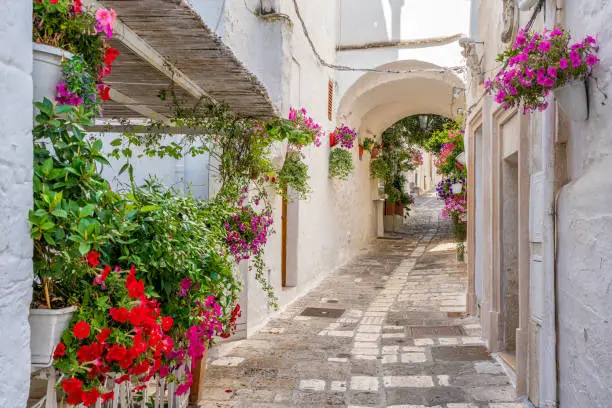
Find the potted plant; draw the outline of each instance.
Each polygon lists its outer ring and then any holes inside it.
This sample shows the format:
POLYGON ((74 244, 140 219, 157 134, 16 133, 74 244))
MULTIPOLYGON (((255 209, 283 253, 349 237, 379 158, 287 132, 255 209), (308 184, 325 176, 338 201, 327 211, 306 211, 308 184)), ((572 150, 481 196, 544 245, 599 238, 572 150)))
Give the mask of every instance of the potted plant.
POLYGON ((101 152, 103 141, 87 138, 82 126, 90 124, 83 106, 57 106, 46 98, 43 103, 36 103, 39 113, 33 130, 34 144, 34 167, 33 184, 34 206, 29 215, 31 226, 31 235, 34 242, 34 264, 35 280, 32 307, 30 316, 32 359, 34 364, 48 365, 50 361, 53 348, 79 302, 78 282, 89 274, 87 267, 97 261, 89 254, 94 247, 103 247, 117 239, 121 232, 130 225, 123 202, 119 196, 111 190, 107 181, 101 177, 99 163, 109 163, 101 152))
POLYGON ((336 178, 342 180, 347 180, 349 176, 354 168, 353 160, 352 159, 352 155, 350 151, 342 148, 336 148, 331 151, 329 157, 329 178, 336 178))
POLYGON ((381 144, 375 143, 372 148, 371 153, 371 159, 373 160, 377 159, 380 153, 382 146, 381 144))
POLYGON ((338 142, 336 138, 335 132, 331 132, 329 135, 329 139, 330 147, 331 148, 335 147, 338 143, 338 142))
POLYGON ((66 102, 75 105, 82 103, 83 99, 92 98, 89 94, 84 95, 79 93, 83 85, 78 81, 83 79, 96 82, 96 89, 102 99, 108 99, 108 89, 103 85, 102 78, 111 72, 111 64, 119 53, 108 45, 108 40, 113 34, 113 26, 116 16, 113 10, 101 9, 93 13, 83 8, 81 0, 33 0, 33 69, 34 101, 40 102, 45 98, 54 100, 57 94, 66 102), (81 71, 71 77, 71 81, 66 81, 66 76, 72 72, 69 66, 62 67, 62 63, 78 56, 82 61, 81 71))
POLYGON ((365 138, 362 144, 364 149, 371 152, 376 142, 375 141, 373 138, 368 137, 366 138, 365 138))
POLYGON ((505 109, 521 105, 524 113, 545 110, 548 105, 547 98, 552 90, 564 111, 574 120, 585 120, 588 116, 587 95, 584 82, 591 74, 593 66, 600 61, 596 55, 598 48, 596 39, 590 36, 579 42, 571 43, 571 34, 562 28, 540 33, 533 33, 523 30, 519 31, 513 45, 503 53, 498 56, 498 60, 506 64, 507 68, 499 72, 492 81, 488 81, 485 85, 487 90, 495 95, 496 102, 502 104, 505 109))
POLYGON ((356 140, 357 136, 357 131, 343 124, 337 127, 332 133, 336 136, 335 137, 336 142, 340 144, 341 147, 348 150, 352 149, 354 145, 354 141, 356 140))
POLYGON ((359 150, 359 159, 362 160, 364 151, 364 149, 363 145, 360 145, 358 146, 359 150))

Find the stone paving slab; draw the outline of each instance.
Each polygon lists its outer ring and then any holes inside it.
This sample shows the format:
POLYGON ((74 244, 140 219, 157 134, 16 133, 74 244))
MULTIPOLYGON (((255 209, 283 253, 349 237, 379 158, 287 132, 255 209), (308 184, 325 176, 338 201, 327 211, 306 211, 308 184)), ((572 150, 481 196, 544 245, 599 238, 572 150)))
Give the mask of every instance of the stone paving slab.
POLYGON ((448 221, 440 220, 440 203, 431 197, 417 198, 417 210, 397 239, 375 241, 367 252, 324 280, 316 289, 290 307, 253 337, 238 343, 227 355, 209 361, 205 393, 207 400, 201 408, 312 407, 393 408, 521 408, 509 379, 500 365, 486 352, 480 336, 481 332, 477 319, 465 317, 465 293, 467 281, 465 266, 456 263, 448 221), (344 309, 343 313, 333 318, 301 315, 306 308, 344 309))

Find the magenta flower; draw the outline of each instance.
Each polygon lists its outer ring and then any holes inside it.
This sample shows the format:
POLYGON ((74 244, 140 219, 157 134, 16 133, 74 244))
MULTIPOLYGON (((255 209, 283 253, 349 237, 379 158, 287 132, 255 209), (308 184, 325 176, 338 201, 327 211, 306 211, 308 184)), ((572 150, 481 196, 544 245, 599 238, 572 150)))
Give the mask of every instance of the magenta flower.
POLYGON ((108 38, 112 38, 113 34, 113 26, 115 22, 116 18, 116 14, 114 10, 110 9, 98 9, 95 15, 97 22, 95 26, 96 31, 100 33, 104 32, 108 38))
POLYGON ((598 57, 597 56, 593 54, 589 54, 586 58, 586 62, 588 66, 592 66, 598 63, 599 61, 598 57))
POLYGON ((568 60, 565 58, 561 58, 559 61, 559 67, 562 69, 567 69, 567 68, 569 64, 568 60))
POLYGON ((544 40, 546 41, 542 41, 538 47, 539 50, 544 52, 548 52, 551 49, 552 45, 550 41, 544 40))

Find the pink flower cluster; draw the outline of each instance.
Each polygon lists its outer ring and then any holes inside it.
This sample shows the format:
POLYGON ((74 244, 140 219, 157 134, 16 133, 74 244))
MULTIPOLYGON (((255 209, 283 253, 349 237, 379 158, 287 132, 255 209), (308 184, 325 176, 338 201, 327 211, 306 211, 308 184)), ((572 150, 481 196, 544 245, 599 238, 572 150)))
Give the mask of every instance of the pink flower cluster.
POLYGON ((112 9, 98 9, 95 14, 96 21, 95 28, 96 32, 100 33, 104 32, 108 38, 112 38, 113 34, 113 26, 115 22, 116 18, 116 12, 112 9))
POLYGON ((442 218, 450 218, 455 215, 458 216, 459 222, 464 222, 466 218, 467 210, 467 202, 466 198, 465 193, 455 195, 451 195, 445 199, 445 204, 442 210, 442 218))
POLYGON ((296 128, 302 130, 307 131, 313 135, 313 139, 314 143, 317 147, 321 146, 321 137, 323 133, 322 128, 319 124, 315 122, 313 118, 307 116, 307 112, 305 108, 297 109, 290 107, 290 108, 288 119, 293 122, 296 128))
POLYGON ((485 85, 487 91, 494 94, 496 102, 503 105, 506 109, 517 106, 522 105, 524 113, 545 110, 547 106, 546 98, 552 89, 564 86, 574 80, 581 80, 590 74, 591 67, 598 63, 599 59, 596 55, 598 48, 596 39, 588 35, 583 41, 570 44, 571 35, 566 31, 559 28, 551 31, 546 30, 542 33, 530 33, 522 30, 517 34, 516 39, 511 49, 500 55, 500 59, 507 62, 507 68, 499 72, 492 81, 487 81, 485 85))
POLYGON ((437 167, 441 167, 445 165, 446 163, 447 158, 451 155, 452 155, 455 148, 456 147, 454 143, 448 142, 450 143, 444 143, 440 151, 436 156, 434 161, 436 166, 437 167))
POLYGON ((273 223, 273 219, 267 211, 260 213, 255 212, 249 205, 245 205, 245 197, 238 203, 237 212, 229 220, 224 223, 224 227, 227 231, 226 240, 231 251, 238 262, 249 259, 251 256, 256 255, 262 252, 267 242, 268 233, 268 229, 273 223))
POLYGON ((423 165, 423 155, 419 150, 415 148, 410 148, 410 152, 412 156, 410 163, 416 168, 423 165))

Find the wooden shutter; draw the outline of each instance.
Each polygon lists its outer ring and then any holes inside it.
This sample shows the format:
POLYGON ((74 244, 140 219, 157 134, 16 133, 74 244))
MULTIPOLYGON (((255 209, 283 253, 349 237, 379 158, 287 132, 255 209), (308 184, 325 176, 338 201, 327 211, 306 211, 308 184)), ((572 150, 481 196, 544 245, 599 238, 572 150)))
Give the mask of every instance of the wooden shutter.
POLYGON ((334 86, 333 82, 330 80, 328 82, 328 120, 332 121, 333 107, 333 96, 334 86))

